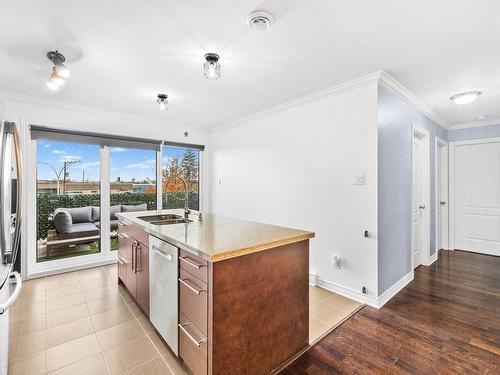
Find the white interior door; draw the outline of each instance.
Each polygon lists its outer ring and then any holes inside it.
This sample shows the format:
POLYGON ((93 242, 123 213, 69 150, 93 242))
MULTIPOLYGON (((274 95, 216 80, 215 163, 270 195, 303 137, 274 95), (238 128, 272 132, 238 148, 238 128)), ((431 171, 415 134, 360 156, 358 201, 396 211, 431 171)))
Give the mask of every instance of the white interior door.
POLYGON ((415 132, 413 139, 413 154, 412 161, 413 165, 412 169, 413 177, 412 234, 412 256, 413 268, 420 266, 429 255, 429 249, 428 232, 429 230, 427 212, 428 212, 428 207, 429 169, 429 150, 428 143, 429 139, 428 134, 423 134, 419 132, 415 132))
POLYGON ((437 184, 436 190, 437 194, 436 205, 437 203, 436 212, 436 250, 444 249, 448 249, 448 206, 449 208, 448 199, 448 151, 447 142, 437 142, 436 155, 436 162, 437 174, 436 178, 437 184))
POLYGON ((455 248, 463 250, 478 252, 500 256, 500 140, 468 144, 459 144, 454 146, 454 218, 455 224, 454 230, 455 248))

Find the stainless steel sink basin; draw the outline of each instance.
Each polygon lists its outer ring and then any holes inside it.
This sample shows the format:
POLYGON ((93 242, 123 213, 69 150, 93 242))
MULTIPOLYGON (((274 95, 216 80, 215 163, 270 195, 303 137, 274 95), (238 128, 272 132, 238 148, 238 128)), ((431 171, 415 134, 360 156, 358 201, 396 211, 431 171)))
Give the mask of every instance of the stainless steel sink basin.
POLYGON ((193 220, 185 219, 180 215, 172 214, 163 214, 161 215, 155 215, 141 216, 137 218, 139 219, 148 222, 154 225, 168 225, 172 224, 191 223, 192 221, 193 220))
POLYGON ((182 219, 182 216, 175 214, 163 214, 159 215, 153 215, 141 216, 137 218, 148 222, 158 221, 169 220, 182 219))

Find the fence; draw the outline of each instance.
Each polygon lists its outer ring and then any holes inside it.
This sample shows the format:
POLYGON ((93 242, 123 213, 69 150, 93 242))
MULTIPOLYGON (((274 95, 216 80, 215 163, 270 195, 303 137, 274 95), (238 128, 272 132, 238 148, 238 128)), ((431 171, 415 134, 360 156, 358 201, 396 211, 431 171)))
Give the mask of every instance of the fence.
MULTIPOLYGON (((37 198, 37 239, 43 239, 47 237, 48 230, 54 229, 54 225, 51 219, 54 212, 57 208, 72 208, 90 206, 100 206, 100 194, 83 194, 81 195, 39 195, 37 198)), ((122 194, 111 194, 110 199, 111 205, 124 204, 139 204, 146 203, 148 210, 152 210, 156 209, 156 193, 124 193, 122 194)), ((163 193, 163 209, 172 209, 184 207, 184 198, 185 194, 182 192, 171 192, 167 193, 163 193)), ((191 192, 189 195, 189 207, 195 210, 199 210, 199 196, 197 192, 191 192)))

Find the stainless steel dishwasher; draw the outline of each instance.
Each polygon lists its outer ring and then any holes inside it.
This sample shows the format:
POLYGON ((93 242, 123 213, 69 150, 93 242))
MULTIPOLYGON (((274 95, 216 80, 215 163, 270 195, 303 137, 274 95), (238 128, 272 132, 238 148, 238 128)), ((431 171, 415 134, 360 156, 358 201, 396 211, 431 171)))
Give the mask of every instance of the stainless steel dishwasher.
POLYGON ((151 250, 149 258, 150 282, 150 320, 156 329, 177 356, 178 354, 178 263, 179 249, 172 245, 154 236, 150 235, 149 240, 151 250))

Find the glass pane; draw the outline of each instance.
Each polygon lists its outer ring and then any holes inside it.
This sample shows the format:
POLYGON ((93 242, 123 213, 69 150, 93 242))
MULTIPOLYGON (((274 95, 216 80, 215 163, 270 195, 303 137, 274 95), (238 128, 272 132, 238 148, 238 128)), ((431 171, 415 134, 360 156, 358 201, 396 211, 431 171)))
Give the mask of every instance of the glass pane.
POLYGON ((156 152, 151 150, 145 150, 116 147, 110 147, 110 200, 111 206, 110 210, 111 250, 118 250, 117 233, 118 222, 115 212, 156 210, 156 152))
POLYGON ((163 149, 162 162, 162 177, 163 209, 183 208, 185 203, 185 185, 187 185, 188 191, 188 207, 193 210, 199 211, 199 163, 200 151, 198 150, 166 147, 163 149))
POLYGON ((100 252, 100 223, 99 219, 100 203, 100 146, 73 143, 49 141, 37 141, 37 262, 52 260, 100 252))

